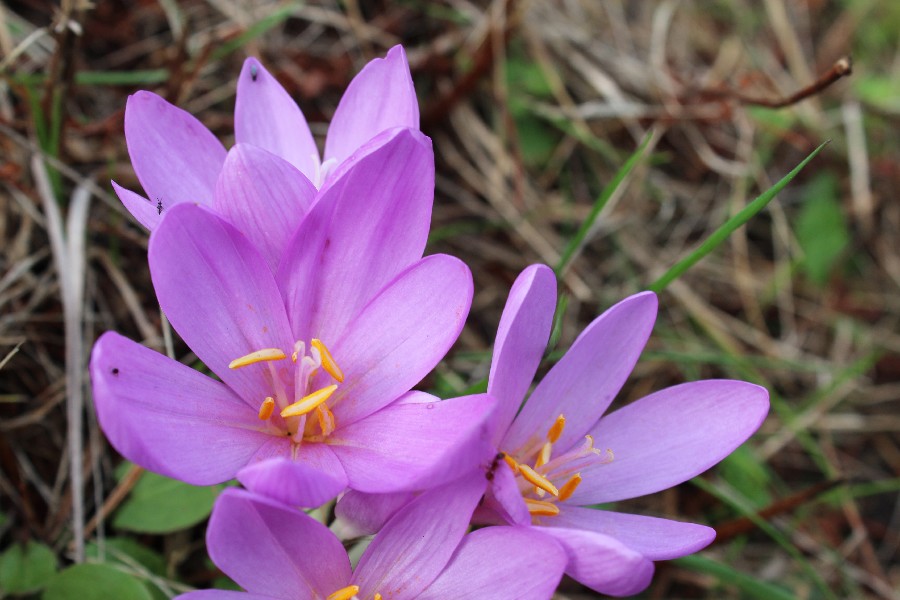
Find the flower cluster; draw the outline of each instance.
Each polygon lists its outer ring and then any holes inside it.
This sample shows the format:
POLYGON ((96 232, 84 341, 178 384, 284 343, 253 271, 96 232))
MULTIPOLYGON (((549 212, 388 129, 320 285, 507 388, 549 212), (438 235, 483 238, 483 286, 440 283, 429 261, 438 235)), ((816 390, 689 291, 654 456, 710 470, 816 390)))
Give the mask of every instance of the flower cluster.
POLYGON ((207 598, 367 600, 444 598, 549 599, 564 572, 600 593, 634 594, 649 585, 654 562, 693 553, 711 543, 715 532, 706 526, 590 508, 672 487, 710 468, 754 433, 768 411, 767 392, 740 381, 705 381, 676 385, 604 416, 638 359, 656 320, 657 299, 652 293, 637 294, 610 308, 587 328, 529 395, 550 334, 556 302, 556 278, 541 264, 527 268, 512 287, 497 335, 487 393, 442 400, 413 388, 442 360, 462 329, 473 295, 472 275, 460 260, 443 254, 423 257, 433 203, 434 157, 430 140, 419 131, 417 101, 404 51, 398 46, 365 67, 351 83, 336 110, 321 158, 302 112, 275 79, 254 59, 247 60, 238 80, 234 146, 228 151, 195 118, 147 91, 129 97, 124 120, 128 149, 146 198, 112 183, 123 203, 151 233, 148 258, 156 296, 169 321, 211 374, 204 374, 110 331, 96 341, 90 365, 97 414, 108 439, 122 455, 151 470, 201 486, 237 479, 245 488, 224 491, 214 508, 207 535, 209 554, 247 593, 212 590, 187 593, 184 599, 207 598), (354 570, 338 536, 299 509, 316 507, 337 498, 338 532, 376 534, 354 570))

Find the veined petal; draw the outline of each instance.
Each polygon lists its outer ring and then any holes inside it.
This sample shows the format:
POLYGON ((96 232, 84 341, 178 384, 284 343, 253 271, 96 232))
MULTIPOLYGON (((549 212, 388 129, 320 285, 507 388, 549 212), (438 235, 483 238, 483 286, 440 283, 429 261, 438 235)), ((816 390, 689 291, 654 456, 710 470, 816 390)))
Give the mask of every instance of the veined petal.
POLYGON ((536 435, 542 438, 560 414, 566 417, 566 426, 555 447, 563 451, 582 441, 584 436, 603 414, 623 385, 637 361, 652 330, 657 310, 657 298, 652 292, 644 292, 625 299, 606 311, 586 328, 563 357, 540 382, 513 423, 500 448, 512 452, 530 441, 536 435))
POLYGON ((434 190, 434 161, 430 140, 418 132, 410 130, 396 130, 385 134, 389 139, 368 154, 359 158, 353 167, 328 185, 292 237, 278 271, 278 280, 291 318, 295 339, 318 337, 325 340, 336 339, 342 335, 347 324, 379 291, 402 271, 421 258, 427 240, 434 190))
POLYGON ((360 596, 368 598, 377 592, 386 598, 414 598, 434 580, 447 564, 467 529, 471 515, 485 488, 485 479, 480 475, 468 477, 432 489, 424 493, 391 518, 362 555, 352 581, 360 586, 360 596))
POLYGON ((486 421, 496 402, 488 395, 475 395, 442 400, 421 392, 410 392, 399 401, 347 426, 340 427, 327 440, 346 470, 351 488, 371 493, 380 493, 417 490, 431 487, 457 478, 489 460, 492 450, 489 444, 490 432, 486 421))
POLYGON ((225 158, 226 150, 212 133, 193 116, 151 92, 139 91, 127 99, 124 123, 127 146, 133 167, 141 184, 154 207, 159 200, 166 209, 184 201, 208 205, 212 203, 215 183, 225 158))
POLYGON ((511 290, 501 318, 494 347, 487 391, 499 401, 495 416, 497 427, 495 443, 499 444, 524 400, 538 367, 549 338, 556 304, 556 279, 551 269, 544 265, 532 265, 524 270, 516 280, 511 290))
POLYGON ((677 385, 647 396, 603 418, 591 432, 599 448, 611 448, 615 457, 611 463, 589 467, 583 474, 583 482, 568 501, 571 505, 610 502, 650 494, 676 485, 707 470, 733 451, 758 429, 769 409, 768 394, 764 388, 745 382, 724 380, 708 380, 677 385))
POLYGON ((353 153, 357 148, 382 131, 395 127, 419 128, 419 109, 405 51, 399 45, 392 48, 384 59, 373 59, 351 81, 339 103, 329 127, 325 148, 325 160, 333 158, 341 162, 353 153))
POLYGON ((97 341, 92 352, 90 369, 94 401, 102 429, 114 447, 126 458, 150 470, 197 485, 210 485, 229 480, 272 437, 258 430, 259 422, 255 412, 224 385, 182 364, 109 331, 97 341))
POLYGON ((502 598, 514 598, 518 600, 545 600, 551 597, 562 576, 567 560, 566 553, 556 541, 530 527, 490 527, 467 534, 447 567, 439 576, 416 600, 443 600, 447 598, 473 599, 502 598))
POLYGON ((172 208, 151 236, 148 255, 152 278, 159 302, 176 331, 207 366, 256 410, 270 386, 268 368, 263 364, 234 369, 227 367, 232 360, 263 348, 278 348, 289 351, 293 344, 287 319, 276 284, 265 261, 248 239, 229 224, 203 208, 192 205, 183 205, 172 208))
POLYGON ((673 559, 699 551, 709 545, 715 539, 715 530, 702 525, 646 516, 592 509, 560 503, 560 514, 546 520, 544 525, 549 526, 588 530, 614 538, 652 561, 673 559))
POLYGON ((118 185, 115 181, 111 181, 114 190, 120 200, 136 220, 149 230, 153 230, 156 226, 161 218, 161 211, 157 202, 152 202, 140 195, 118 185))
MULTIPOLYGON (((332 459, 328 464, 333 470, 325 470, 322 465, 314 465, 307 461, 294 461, 283 458, 279 458, 253 463, 236 473, 238 481, 252 492, 278 501, 287 505, 308 508, 315 508, 334 498, 347 487, 347 479, 340 464, 328 448, 321 448, 331 454, 332 459)), ((320 444, 308 444, 301 447, 312 446, 323 446, 320 444)))
POLYGON ((432 255, 419 261, 402 273, 371 301, 347 327, 345 335, 332 345, 328 338, 322 338, 340 365, 344 375, 344 381, 333 395, 333 410, 340 429, 377 411, 410 390, 444 357, 460 333, 470 306, 472 294, 472 280, 468 268, 458 259, 444 255, 432 255))
POLYGON ((311 182, 291 164, 266 150, 247 144, 238 143, 229 151, 216 185, 215 199, 213 205, 214 210, 247 236, 264 256, 274 274, 291 236, 313 204, 317 191, 311 182))
POLYGON ((342 531, 347 533, 338 535, 343 538, 358 537, 374 534, 381 530, 388 520, 415 497, 414 492, 401 492, 382 494, 374 494, 353 490, 347 490, 336 503, 335 514, 342 531))
POLYGON ((207 546, 210 557, 219 568, 239 585, 251 593, 287 600, 299 598, 323 598, 333 591, 346 586, 351 576, 349 559, 340 541, 322 524, 300 511, 243 490, 229 488, 221 494, 214 507, 207 531, 207 546))
POLYGON ((635 594, 646 588, 651 581, 654 570, 654 563, 612 537, 589 531, 573 529, 549 527, 541 527, 540 532, 555 538, 567 552, 568 562, 565 572, 574 579, 600 593, 615 596, 626 596, 635 594))
POLYGON ((238 82, 235 111, 235 137, 237 143, 249 143, 264 149, 282 158, 297 168, 310 180, 314 179, 319 161, 319 152, 302 111, 278 82, 256 58, 247 58, 244 63, 238 82))

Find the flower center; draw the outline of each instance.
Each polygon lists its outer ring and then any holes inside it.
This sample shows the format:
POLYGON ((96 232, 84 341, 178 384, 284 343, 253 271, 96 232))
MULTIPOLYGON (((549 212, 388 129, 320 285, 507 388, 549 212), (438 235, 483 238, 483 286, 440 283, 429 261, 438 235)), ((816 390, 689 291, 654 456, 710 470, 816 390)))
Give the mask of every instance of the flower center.
POLYGON ((228 368, 236 369, 263 362, 267 364, 271 393, 262 400, 258 414, 259 419, 268 423, 278 435, 288 435, 297 445, 304 441, 321 441, 335 431, 336 423, 328 401, 345 377, 325 345, 320 339, 312 339, 307 355, 305 342, 297 341, 290 357, 295 366, 292 385, 285 385, 286 369, 276 369, 274 362, 286 359, 287 355, 278 348, 262 349, 231 361, 228 368), (336 382, 314 390, 314 382, 321 383, 317 377, 320 367, 336 382))
POLYGON ((556 503, 570 498, 582 481, 581 470, 593 464, 607 464, 613 460, 613 453, 608 448, 604 453, 595 447, 592 435, 585 435, 585 443, 558 456, 553 456, 553 446, 559 439, 565 427, 565 418, 561 413, 543 438, 528 444, 515 455, 522 457, 520 461, 510 453, 502 452, 505 463, 515 472, 519 488, 533 521, 538 517, 558 515, 560 511, 556 503), (533 467, 525 463, 534 454, 533 467))
MULTIPOLYGON (((351 585, 340 589, 328 595, 326 600, 359 600, 357 595, 360 589, 358 585, 351 585)), ((373 599, 374 600, 382 600, 382 595, 379 593, 375 593, 373 599)))

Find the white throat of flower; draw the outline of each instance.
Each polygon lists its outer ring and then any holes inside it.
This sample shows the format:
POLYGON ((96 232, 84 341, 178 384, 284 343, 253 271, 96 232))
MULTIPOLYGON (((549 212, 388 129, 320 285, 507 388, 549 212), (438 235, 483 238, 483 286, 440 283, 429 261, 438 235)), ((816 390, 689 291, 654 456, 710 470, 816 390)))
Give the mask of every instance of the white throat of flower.
POLYGON ((328 437, 336 428, 335 417, 327 403, 345 377, 325 344, 318 339, 312 339, 308 355, 304 341, 296 341, 290 359, 295 364, 292 394, 287 388, 280 372, 275 367, 276 362, 286 359, 287 355, 279 348, 269 348, 255 351, 230 362, 229 369, 237 369, 263 362, 267 363, 270 394, 265 396, 260 405, 258 417, 276 430, 277 434, 290 436, 295 443, 299 444, 304 440, 315 441, 328 437), (314 378, 320 368, 327 372, 335 383, 314 390, 310 390, 314 378), (275 417, 275 408, 279 411, 275 417))
POLYGON ((312 182, 317 189, 320 189, 328 177, 332 172, 339 162, 334 158, 330 158, 322 162, 317 154, 311 154, 311 156, 315 169, 312 182))

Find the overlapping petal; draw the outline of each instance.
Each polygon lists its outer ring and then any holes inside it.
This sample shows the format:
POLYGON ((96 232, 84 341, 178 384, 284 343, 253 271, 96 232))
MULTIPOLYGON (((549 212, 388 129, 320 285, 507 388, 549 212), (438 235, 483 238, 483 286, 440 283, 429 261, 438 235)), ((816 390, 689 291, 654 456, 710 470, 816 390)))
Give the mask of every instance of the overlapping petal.
POLYGON ((111 181, 114 190, 120 200, 126 208, 135 218, 140 223, 149 230, 153 230, 161 219, 162 212, 164 208, 160 202, 152 202, 140 195, 118 185, 115 181, 111 181))
POLYGON ((630 297, 611 307, 586 328, 563 357, 540 382, 513 423, 502 443, 502 449, 512 451, 527 443, 537 433, 543 435, 561 413, 566 417, 566 426, 556 445, 563 450, 579 442, 605 411, 628 377, 637 361, 652 330, 657 310, 656 296, 651 292, 644 292, 630 297))
POLYGON ((385 598, 413 599, 430 584, 445 567, 465 534, 471 515, 484 491, 486 482, 483 478, 464 478, 425 492, 392 518, 374 539, 361 558, 354 574, 353 583, 359 584, 361 597, 370 597, 377 592, 385 598))
POLYGON ((193 116, 151 92, 141 91, 127 98, 124 124, 127 145, 133 167, 154 208, 159 201, 167 209, 184 202, 208 205, 212 203, 216 180, 226 156, 225 149, 212 133, 193 116))
POLYGON ((698 524, 681 522, 666 519, 567 505, 561 505, 560 514, 544 522, 549 526, 589 530, 614 538, 652 561, 673 559, 699 551, 709 545, 715 539, 715 529, 698 524))
POLYGON ((274 273, 287 245, 288 241, 315 201, 317 190, 307 178, 291 164, 266 150, 247 144, 238 143, 229 151, 216 185, 213 210, 246 235, 266 259, 270 268, 274 273))
POLYGON ((227 489, 220 496, 214 508, 207 531, 207 545, 210 556, 217 566, 243 588, 255 594, 287 600, 319 598, 345 586, 351 577, 350 563, 342 544, 325 526, 301 512, 243 490, 227 489))
POLYGON ((420 381, 444 356, 459 335, 469 308, 473 291, 471 273, 460 260, 444 255, 432 255, 419 261, 402 273, 367 305, 347 327, 344 335, 334 343, 325 335, 319 334, 340 362, 345 379, 334 395, 334 413, 340 427, 345 427, 377 411, 402 395, 420 381))
POLYGON ((562 528, 547 527, 539 529, 541 533, 552 537, 565 549, 568 559, 566 573, 581 583, 601 593, 613 596, 626 596, 635 594, 646 588, 651 581, 654 570, 653 562, 611 537, 590 531, 562 528))
POLYGON ((147 469, 197 485, 210 485, 230 479, 272 438, 260 431, 256 411, 250 408, 226 386, 190 368, 110 331, 103 335, 94 346, 90 368, 95 404, 100 423, 108 439, 121 454, 147 469))
POLYGON ((238 481, 251 492, 271 498, 287 505, 308 508, 315 508, 334 498, 347 487, 348 481, 342 466, 330 448, 322 444, 307 444, 301 447, 302 456, 295 460, 280 457, 253 463, 240 470, 237 474, 238 481))
POLYGON ((524 400, 538 367, 550 335, 556 301, 556 279, 551 269, 544 265, 534 265, 525 269, 515 281, 503 312, 495 341, 488 386, 488 392, 498 400, 498 407, 494 417, 497 427, 495 443, 499 444, 524 400))
POLYGON ((237 143, 248 143, 266 150, 284 159, 298 169, 310 180, 315 180, 319 162, 319 152, 302 111, 275 78, 254 58, 249 58, 245 61, 238 80, 235 110, 235 137, 237 143))
POLYGON ((335 506, 335 514, 338 520, 336 524, 340 529, 342 538, 358 537, 366 535, 373 535, 382 529, 384 525, 395 513, 412 500, 415 496, 415 492, 402 492, 379 494, 372 494, 355 490, 348 490, 338 501, 335 506))
POLYGON ((348 426, 341 426, 329 439, 329 443, 345 468, 351 488, 371 493, 420 490, 455 479, 474 469, 491 455, 490 432, 486 425, 486 418, 494 408, 494 400, 488 395, 471 395, 442 401, 422 392, 410 392, 400 400, 348 426))
POLYGON ((476 600, 491 599, 546 600, 553 595, 567 561, 567 557, 561 546, 551 539, 528 527, 493 527, 473 532, 465 537, 447 567, 431 585, 415 600, 440 600, 451 598, 476 600), (498 568, 498 561, 504 561, 504 568, 498 568))
POLYGON ((294 337, 301 339, 314 335, 326 340, 341 336, 346 325, 372 297, 403 270, 421 258, 427 240, 434 189, 434 161, 430 141, 420 133, 410 130, 395 130, 385 134, 386 141, 367 154, 358 158, 353 166, 324 190, 315 205, 294 234, 278 271, 278 278, 292 322, 294 337))
POLYGON ((183 205, 172 208, 150 238, 149 260, 152 279, 161 306, 177 332, 204 363, 256 410, 269 386, 264 376, 265 368, 228 369, 228 364, 234 359, 264 348, 279 348, 288 352, 293 344, 281 296, 266 262, 247 238, 230 225, 205 209, 192 205, 183 205))
POLYGON ((405 52, 401 46, 394 46, 385 58, 372 60, 354 77, 344 94, 334 114, 327 136, 324 156, 325 160, 334 159, 341 163, 359 147, 382 131, 396 127, 419 128, 419 111, 414 88, 405 52))
POLYGON ((588 504, 610 502, 644 495, 672 487, 707 470, 733 451, 758 429, 768 411, 768 392, 763 388, 746 382, 726 380, 708 380, 682 384, 656 392, 604 417, 591 432, 599 445, 613 449, 616 458, 610 463, 591 467, 584 473, 584 480, 569 501, 574 504, 588 504))

